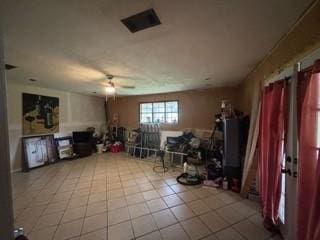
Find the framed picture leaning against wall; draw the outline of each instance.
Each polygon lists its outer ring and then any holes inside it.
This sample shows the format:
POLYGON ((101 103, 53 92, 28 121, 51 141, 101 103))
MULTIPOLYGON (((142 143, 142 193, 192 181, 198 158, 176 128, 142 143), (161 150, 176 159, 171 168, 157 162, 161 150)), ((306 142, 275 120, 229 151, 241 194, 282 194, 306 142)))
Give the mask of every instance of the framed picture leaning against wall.
POLYGON ((49 135, 36 136, 28 137, 23 137, 22 139, 23 151, 23 170, 25 171, 29 171, 30 169, 46 165, 57 162, 58 159, 54 140, 54 136, 51 134, 49 135))

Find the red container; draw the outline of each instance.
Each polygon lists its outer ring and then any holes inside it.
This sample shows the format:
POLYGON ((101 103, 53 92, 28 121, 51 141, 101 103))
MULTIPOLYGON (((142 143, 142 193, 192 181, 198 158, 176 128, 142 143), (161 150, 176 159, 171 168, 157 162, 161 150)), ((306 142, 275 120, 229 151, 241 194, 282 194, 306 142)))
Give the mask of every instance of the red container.
POLYGON ((122 144, 120 145, 111 145, 110 150, 110 152, 115 153, 121 152, 124 151, 124 148, 122 144))

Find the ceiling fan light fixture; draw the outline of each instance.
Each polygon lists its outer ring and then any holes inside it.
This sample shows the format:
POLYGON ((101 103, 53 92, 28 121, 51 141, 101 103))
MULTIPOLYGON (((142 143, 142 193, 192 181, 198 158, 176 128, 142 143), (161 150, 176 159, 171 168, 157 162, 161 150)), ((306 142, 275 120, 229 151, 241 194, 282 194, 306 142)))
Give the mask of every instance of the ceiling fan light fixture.
POLYGON ((109 87, 105 87, 107 88, 105 89, 107 94, 114 94, 115 92, 115 88, 111 86, 107 86, 109 87))

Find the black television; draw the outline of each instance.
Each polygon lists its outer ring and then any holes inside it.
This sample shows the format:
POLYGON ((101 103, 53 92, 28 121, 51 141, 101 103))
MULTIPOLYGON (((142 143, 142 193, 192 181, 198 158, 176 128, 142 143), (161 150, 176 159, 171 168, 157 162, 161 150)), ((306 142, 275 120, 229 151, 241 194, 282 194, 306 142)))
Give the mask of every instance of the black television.
POLYGON ((76 131, 74 132, 73 133, 73 142, 76 143, 87 143, 91 141, 92 136, 92 132, 86 131, 76 131))

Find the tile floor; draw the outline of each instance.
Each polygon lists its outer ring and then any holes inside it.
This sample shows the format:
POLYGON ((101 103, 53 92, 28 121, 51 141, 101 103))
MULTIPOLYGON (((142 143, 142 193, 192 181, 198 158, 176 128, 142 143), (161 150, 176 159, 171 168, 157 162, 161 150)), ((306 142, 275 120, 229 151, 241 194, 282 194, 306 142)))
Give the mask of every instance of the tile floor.
POLYGON ((242 198, 237 194, 220 190, 201 187, 188 187, 177 184, 175 178, 179 173, 179 169, 171 170, 164 174, 157 174, 152 171, 153 164, 149 162, 126 157, 122 154, 104 154, 76 160, 63 162, 53 165, 33 170, 28 173, 17 173, 13 174, 15 219, 16 225, 24 228, 30 240, 61 240, 65 239, 74 240, 124 240, 128 239, 147 240, 165 239, 180 240, 186 239, 223 240, 246 240, 279 239, 263 229, 259 212, 259 206, 254 202, 242 198))

